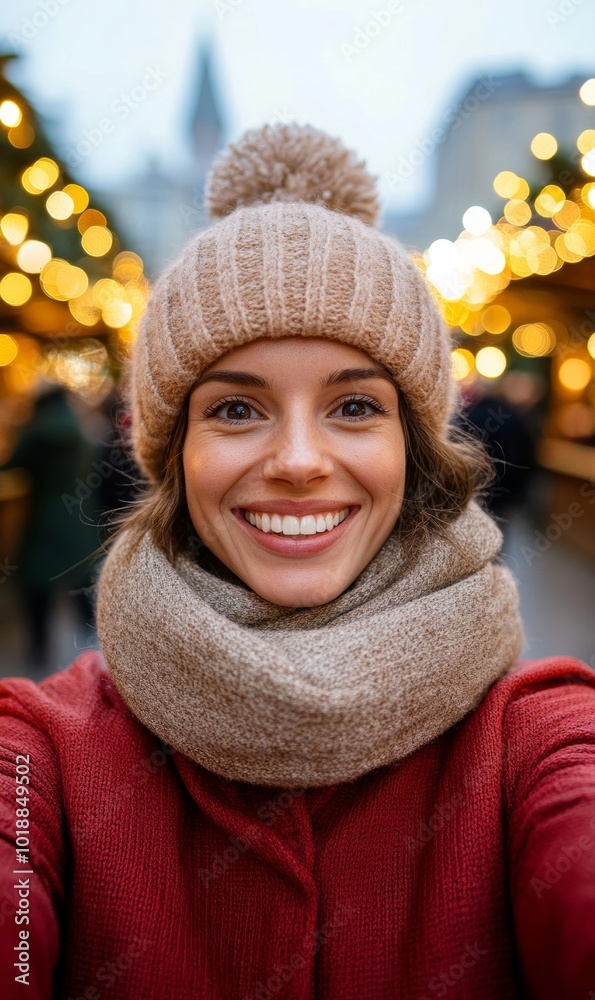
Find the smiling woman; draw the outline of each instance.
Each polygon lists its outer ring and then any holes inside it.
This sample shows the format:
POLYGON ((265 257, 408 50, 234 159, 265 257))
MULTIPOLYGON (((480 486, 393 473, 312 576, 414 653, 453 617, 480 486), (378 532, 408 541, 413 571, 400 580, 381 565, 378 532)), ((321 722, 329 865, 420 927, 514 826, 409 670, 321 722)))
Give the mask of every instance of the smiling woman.
MULTIPOLYGON (((31 956, 29 997, 76 996, 95 996, 102 971, 118 963, 118 997, 240 998, 417 1000, 447 992, 461 998, 579 1000, 595 983, 595 885, 591 855, 595 834, 595 679, 587 666, 564 656, 535 663, 518 661, 523 638, 515 579, 498 557, 503 535, 480 501, 492 469, 480 445, 453 425, 460 403, 450 365, 450 337, 424 281, 401 244, 374 229, 379 209, 372 177, 340 142, 309 126, 281 125, 249 132, 217 158, 206 189, 213 225, 198 234, 155 287, 125 374, 135 452, 145 477, 144 493, 110 538, 98 583, 97 620, 101 652, 85 652, 69 669, 39 685, 13 678, 0 686, 0 776, 7 791, 0 816, 0 890, 12 892, 18 835, 10 811, 15 754, 28 757, 27 860, 31 882, 27 952, 31 956)), ((0 924, 0 957, 9 968, 17 938, 0 924)))

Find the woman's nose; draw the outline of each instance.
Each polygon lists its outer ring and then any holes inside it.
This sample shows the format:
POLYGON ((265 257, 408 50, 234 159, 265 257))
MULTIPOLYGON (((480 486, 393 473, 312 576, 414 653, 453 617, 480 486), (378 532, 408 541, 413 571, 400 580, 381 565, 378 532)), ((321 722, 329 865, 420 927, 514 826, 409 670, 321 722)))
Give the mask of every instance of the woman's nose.
POLYGON ((273 480, 284 480, 298 486, 305 485, 312 479, 329 476, 333 470, 333 459, 328 439, 315 422, 305 419, 303 414, 298 414, 282 422, 271 442, 271 449, 264 463, 263 472, 265 478, 273 480))

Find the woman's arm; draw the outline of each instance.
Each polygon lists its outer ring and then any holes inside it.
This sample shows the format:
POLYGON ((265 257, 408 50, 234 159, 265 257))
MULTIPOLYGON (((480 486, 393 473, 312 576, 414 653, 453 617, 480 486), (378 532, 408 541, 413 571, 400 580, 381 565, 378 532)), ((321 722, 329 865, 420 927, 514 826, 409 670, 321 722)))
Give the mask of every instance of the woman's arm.
POLYGON ((52 742, 27 709, 26 698, 18 699, 13 693, 15 683, 26 685, 31 682, 11 681, 0 686, 0 974, 3 1000, 26 996, 30 1000, 52 1000, 52 980, 59 953, 59 931, 58 912, 63 899, 64 863, 64 832, 60 771, 52 742))
POLYGON ((582 681, 569 670, 568 681, 540 683, 516 699, 507 710, 505 730, 505 787, 508 821, 507 841, 510 864, 510 888, 517 945, 529 996, 535 1000, 595 1000, 595 683, 582 681))

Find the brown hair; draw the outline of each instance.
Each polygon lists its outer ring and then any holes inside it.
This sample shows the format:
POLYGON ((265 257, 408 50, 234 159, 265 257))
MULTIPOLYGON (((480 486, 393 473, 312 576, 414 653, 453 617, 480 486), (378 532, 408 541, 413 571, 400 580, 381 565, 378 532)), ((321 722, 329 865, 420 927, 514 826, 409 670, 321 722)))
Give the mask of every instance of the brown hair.
MULTIPOLYGON (((428 541, 435 535, 443 536, 447 525, 459 515, 471 499, 479 497, 496 479, 494 463, 479 440, 461 426, 450 425, 447 440, 435 440, 411 417, 406 397, 397 387, 398 408, 403 430, 406 453, 406 471, 405 494, 396 529, 405 549, 409 550, 428 541)), ((131 503, 131 509, 109 523, 114 529, 103 545, 105 551, 125 529, 129 531, 135 545, 146 532, 150 531, 156 545, 162 549, 172 563, 179 552, 192 540, 199 541, 187 508, 182 453, 187 427, 190 389, 169 440, 163 477, 159 482, 139 481, 145 490, 131 503)))

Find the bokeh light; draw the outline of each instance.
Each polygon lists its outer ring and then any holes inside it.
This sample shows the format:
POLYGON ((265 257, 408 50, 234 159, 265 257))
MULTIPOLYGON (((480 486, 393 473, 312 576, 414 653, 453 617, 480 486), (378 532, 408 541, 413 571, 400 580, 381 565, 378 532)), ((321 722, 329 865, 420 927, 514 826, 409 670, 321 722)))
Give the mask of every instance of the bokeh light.
POLYGON ((74 201, 72 197, 64 191, 54 191, 49 196, 46 202, 46 208, 51 217, 57 220, 66 220, 74 213, 74 201))
POLYGON ((15 340, 10 335, 4 334, 0 334, 0 366, 8 366, 17 357, 18 351, 18 346, 15 340))
POLYGON ((0 283, 0 298, 8 304, 16 307, 24 305, 29 299, 32 293, 32 284, 29 278, 25 275, 19 272, 10 272, 4 275, 0 283))
POLYGON ((497 347, 483 347, 478 352, 475 358, 476 368, 481 375, 487 378, 496 378, 500 376, 506 368, 507 362, 504 352, 497 347))
POLYGON ((587 386, 591 378, 591 367, 588 362, 580 358, 571 358, 564 361, 561 365, 558 373, 558 377, 562 385, 567 389, 575 391, 581 391, 587 386))
POLYGON ((29 223, 27 218, 21 213, 7 213, 0 221, 0 229, 7 242, 14 246, 21 244, 27 235, 29 223))
POLYGON ((590 106, 595 106, 595 78, 591 78, 584 82, 579 91, 579 95, 584 104, 590 106))
POLYGON ((492 219, 488 211, 484 208, 480 206, 472 206, 465 211, 462 220, 463 226, 471 233, 475 235, 481 235, 487 231, 492 224, 492 219))
POLYGON ((554 136, 546 132, 542 132, 535 135, 530 145, 531 151, 536 158, 543 160, 547 160, 554 156, 558 149, 558 145, 554 136))
POLYGON ((51 249, 48 244, 37 240, 28 240, 22 244, 18 252, 17 259, 18 263, 22 270, 32 273, 39 273, 52 256, 51 249))
POLYGON ((460 381, 467 377, 473 370, 475 362, 474 356, 472 352, 464 348, 457 348, 451 352, 452 373, 455 380, 460 381))
POLYGON ((0 103, 0 121, 4 126, 9 128, 16 127, 21 123, 22 117, 22 112, 17 103, 7 98, 0 103))

